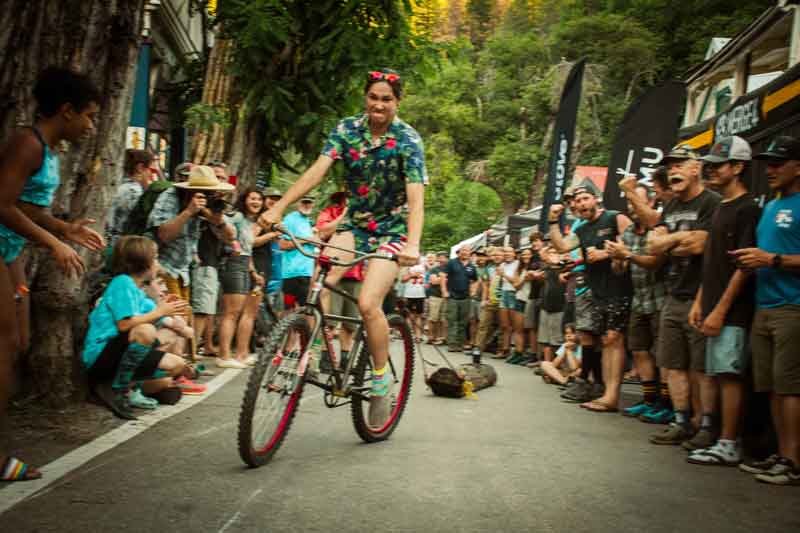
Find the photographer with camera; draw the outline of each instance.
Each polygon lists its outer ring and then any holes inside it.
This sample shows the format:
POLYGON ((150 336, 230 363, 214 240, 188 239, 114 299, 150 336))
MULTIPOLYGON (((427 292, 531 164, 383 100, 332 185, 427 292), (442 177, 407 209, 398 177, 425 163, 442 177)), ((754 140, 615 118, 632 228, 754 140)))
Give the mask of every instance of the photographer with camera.
POLYGON ((148 216, 148 227, 154 236, 159 248, 158 258, 162 268, 162 276, 166 284, 168 292, 190 302, 190 268, 198 249, 198 243, 205 224, 224 242, 231 242, 235 236, 235 229, 223 219, 223 211, 226 204, 224 200, 224 194, 233 190, 235 186, 220 181, 209 166, 198 165, 193 167, 187 181, 179 183, 161 193, 148 216))

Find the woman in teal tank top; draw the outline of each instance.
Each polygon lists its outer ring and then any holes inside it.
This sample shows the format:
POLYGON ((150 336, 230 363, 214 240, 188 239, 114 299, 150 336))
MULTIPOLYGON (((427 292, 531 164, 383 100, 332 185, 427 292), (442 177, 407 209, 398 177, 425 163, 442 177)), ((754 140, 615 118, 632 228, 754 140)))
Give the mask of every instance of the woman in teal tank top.
MULTIPOLYGON (((34 126, 16 131, 0 149, 0 295, 0 348, 0 417, 4 416, 8 404, 13 365, 18 352, 28 347, 28 302, 23 266, 19 257, 27 239, 50 249, 58 265, 70 276, 81 276, 86 268, 77 252, 62 240, 96 251, 104 249, 103 237, 86 226, 96 221, 87 219, 70 223, 58 219, 46 212, 60 183, 57 145, 63 140, 74 142, 94 131, 93 121, 99 110, 100 94, 87 77, 65 69, 49 68, 41 73, 33 91, 37 104, 38 117, 34 126)), ((41 477, 41 473, 18 459, 5 455, 0 449, 0 481, 22 481, 41 477)))

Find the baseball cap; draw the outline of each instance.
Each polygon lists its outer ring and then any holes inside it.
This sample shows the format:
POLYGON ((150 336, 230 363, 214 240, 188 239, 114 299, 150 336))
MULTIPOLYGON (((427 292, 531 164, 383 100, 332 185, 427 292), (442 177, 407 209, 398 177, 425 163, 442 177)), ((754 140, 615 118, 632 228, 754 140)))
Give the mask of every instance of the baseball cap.
POLYGON ((193 164, 187 161, 180 164, 175 167, 174 172, 176 179, 180 178, 185 180, 189 175, 191 171, 193 164))
POLYGON ((264 190, 263 195, 266 197, 276 197, 281 198, 283 195, 280 190, 274 187, 269 187, 264 190))
POLYGON ((785 160, 800 160, 800 140, 790 136, 778 136, 770 142, 765 152, 757 154, 753 159, 766 160, 772 159, 785 160))
POLYGON ((672 160, 699 160, 700 158, 699 154, 688 144, 681 144, 679 143, 673 147, 667 155, 663 157, 660 163, 665 164, 672 160))
POLYGON ((580 185, 582 186, 577 186, 573 188, 573 196, 577 196, 578 194, 582 194, 584 193, 589 194, 596 197, 597 196, 596 192, 593 188, 580 185))
POLYGON ((723 163, 731 160, 740 161, 750 161, 752 158, 752 151, 748 142, 738 136, 732 136, 721 139, 713 145, 708 155, 701 158, 703 161, 711 163, 723 163))
POLYGON ((299 201, 302 202, 315 202, 316 200, 316 195, 315 195, 311 193, 308 193, 301 197, 299 201))

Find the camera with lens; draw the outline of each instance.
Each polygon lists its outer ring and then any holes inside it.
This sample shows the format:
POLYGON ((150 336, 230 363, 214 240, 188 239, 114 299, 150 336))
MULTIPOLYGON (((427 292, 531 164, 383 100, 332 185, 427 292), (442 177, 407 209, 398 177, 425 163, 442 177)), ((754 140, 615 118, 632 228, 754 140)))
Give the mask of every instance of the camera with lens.
POLYGON ((218 197, 213 194, 206 193, 205 195, 207 202, 207 207, 211 212, 216 213, 220 213, 224 212, 227 206, 227 202, 223 199, 218 197))

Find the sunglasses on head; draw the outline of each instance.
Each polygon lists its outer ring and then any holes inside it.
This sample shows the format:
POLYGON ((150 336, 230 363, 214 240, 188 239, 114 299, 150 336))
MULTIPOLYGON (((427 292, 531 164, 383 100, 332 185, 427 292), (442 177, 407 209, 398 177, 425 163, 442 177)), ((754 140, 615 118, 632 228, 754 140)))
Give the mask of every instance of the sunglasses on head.
POLYGON ((393 73, 386 73, 379 71, 371 71, 369 74, 369 78, 372 80, 384 80, 390 83, 394 83, 395 82, 400 81, 400 75, 393 73))

